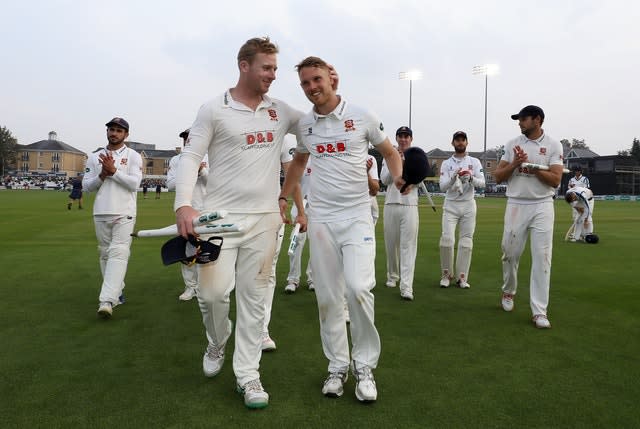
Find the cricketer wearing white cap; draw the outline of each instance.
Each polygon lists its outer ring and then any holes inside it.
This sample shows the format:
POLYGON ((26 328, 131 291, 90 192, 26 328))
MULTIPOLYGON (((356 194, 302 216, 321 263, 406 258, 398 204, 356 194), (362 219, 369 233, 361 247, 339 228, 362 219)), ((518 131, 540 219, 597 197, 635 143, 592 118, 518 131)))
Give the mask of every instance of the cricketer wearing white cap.
MULTIPOLYGON (((199 166, 191 204, 197 210, 202 211, 204 207, 204 201, 206 193, 207 178, 209 174, 208 161, 208 156, 205 155, 199 166)), ((184 301, 188 301, 197 296, 198 284, 198 270, 199 264, 180 264, 183 279, 185 286, 183 293, 179 296, 179 300, 184 301)), ((175 187, 177 168, 181 153, 171 158, 169 165, 166 184, 169 191, 174 191, 175 187)), ((178 135, 183 139, 183 145, 186 144, 190 130, 186 129, 178 135)))
POLYGON ((525 107, 517 114, 511 116, 513 120, 518 120, 522 135, 508 142, 504 148, 504 154, 493 174, 497 183, 507 182, 506 195, 508 199, 504 219, 504 228, 501 247, 503 252, 502 261, 503 271, 502 306, 505 311, 512 311, 514 306, 514 296, 517 290, 517 272, 520 258, 529 232, 531 240, 530 308, 533 314, 533 321, 537 328, 551 328, 547 313, 549 296, 554 216, 553 196, 560 182, 563 171, 562 147, 559 142, 546 135, 541 127, 545 116, 541 107, 529 105, 525 107), (549 170, 523 168, 522 163, 533 163, 548 166, 549 170))
POLYGON ((100 257, 100 266, 103 279, 99 300, 98 314, 106 318, 111 317, 113 307, 117 305, 125 285, 124 281, 130 254, 131 237, 135 224, 137 205, 137 191, 142 179, 142 158, 137 152, 127 147, 124 143, 129 134, 129 125, 126 120, 117 117, 106 123, 108 144, 105 148, 91 154, 88 158, 82 183, 83 189, 89 192, 97 191, 93 207, 94 222, 100 257))
POLYGON ((468 139, 466 133, 460 130, 453 135, 452 144, 455 153, 441 164, 440 188, 445 194, 445 200, 443 205, 442 232, 439 245, 440 249, 441 276, 440 287, 449 287, 450 280, 455 280, 459 288, 470 288, 468 280, 472 254, 477 208, 474 196, 476 188, 481 188, 485 187, 485 181, 482 166, 478 159, 467 154, 468 139), (455 229, 459 226, 459 235, 455 270, 453 265, 454 259, 455 229))
POLYGON ((193 220, 200 213, 191 206, 192 194, 200 161, 208 152, 210 166, 204 210, 225 210, 229 213, 224 222, 242 224, 242 232, 225 236, 221 252, 217 261, 201 265, 199 276, 200 281, 198 298, 208 341, 207 349, 203 357, 203 370, 206 376, 215 376, 222 369, 226 345, 232 331, 232 324, 229 318, 229 296, 235 286, 236 310, 235 348, 233 356, 233 367, 236 377, 238 390, 243 393, 245 405, 250 408, 262 408, 268 405, 269 396, 262 386, 258 369, 261 356, 265 296, 272 268, 278 231, 282 223, 278 208, 280 157, 284 138, 287 133, 295 133, 297 122, 301 114, 280 100, 269 98, 266 94, 276 77, 278 48, 267 38, 254 38, 244 43, 238 54, 239 79, 237 85, 201 106, 178 164, 175 201, 176 223, 182 237, 193 233, 193 220))
MULTIPOLYGON (((387 274, 386 287, 396 287, 396 282, 400 279, 400 296, 406 300, 413 300, 413 285, 419 226, 418 201, 418 192, 415 186, 410 192, 403 195, 400 191, 392 186, 393 178, 385 161, 383 161, 380 175, 382 183, 388 186, 385 197, 384 210, 384 237, 387 261, 387 274)), ((413 139, 412 131, 409 127, 403 126, 396 131, 397 150, 403 160, 405 151, 411 146, 413 139)))
POLYGON ((323 395, 341 397, 350 364, 356 380, 356 397, 361 401, 376 401, 377 391, 372 371, 377 365, 380 352, 380 339, 374 323, 374 296, 371 291, 375 285, 375 234, 371 215, 366 163, 369 143, 373 144, 388 162, 398 188, 404 184, 400 157, 382 130, 382 125, 375 115, 366 110, 350 104, 335 93, 326 62, 316 57, 308 57, 297 65, 301 87, 315 108, 300 120, 299 131, 302 136, 285 180, 280 201, 281 215, 286 218, 288 197, 299 182, 310 156, 312 170, 307 213, 296 198, 299 213, 295 220, 305 229, 307 222, 305 214, 308 213, 308 233, 310 241, 310 255, 314 269, 314 281, 319 313, 321 341, 325 355, 329 361, 327 378, 322 389, 323 395), (351 320, 350 328, 353 348, 350 356, 343 301, 346 292, 351 320))

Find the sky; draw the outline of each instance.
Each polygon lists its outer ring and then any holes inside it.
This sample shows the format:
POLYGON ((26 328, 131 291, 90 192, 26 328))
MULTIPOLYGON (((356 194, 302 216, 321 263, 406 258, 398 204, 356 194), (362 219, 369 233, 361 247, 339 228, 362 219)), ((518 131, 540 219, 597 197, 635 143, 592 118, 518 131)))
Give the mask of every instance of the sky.
POLYGON ((497 147, 519 134, 519 127, 508 117, 530 103, 541 106, 545 112, 544 132, 557 139, 581 139, 600 156, 631 148, 634 138, 640 138, 640 2, 615 0, 542 0, 535 2, 498 1, 360 0, 279 1, 135 0, 101 2, 93 0, 0 0, 2 19, 0 30, 0 126, 6 126, 23 146, 46 139, 50 131, 56 131, 58 139, 86 153, 106 144, 105 123, 115 116, 124 117, 131 125, 129 140, 156 145, 156 149, 172 149, 182 144, 177 134, 191 125, 200 105, 238 83, 236 56, 240 46, 251 37, 269 36, 279 47, 277 78, 268 94, 306 112, 312 108, 300 88, 294 65, 309 55, 319 56, 335 66, 340 76, 339 93, 351 103, 366 107, 379 116, 393 143, 396 128, 409 124, 410 94, 414 144, 426 150, 437 148, 449 151, 453 132, 463 130, 469 134, 469 151, 484 150, 485 76, 472 74, 473 66, 498 63, 500 73, 487 77, 487 150, 497 147), (399 80, 399 72, 421 70, 423 78, 413 81, 399 80))

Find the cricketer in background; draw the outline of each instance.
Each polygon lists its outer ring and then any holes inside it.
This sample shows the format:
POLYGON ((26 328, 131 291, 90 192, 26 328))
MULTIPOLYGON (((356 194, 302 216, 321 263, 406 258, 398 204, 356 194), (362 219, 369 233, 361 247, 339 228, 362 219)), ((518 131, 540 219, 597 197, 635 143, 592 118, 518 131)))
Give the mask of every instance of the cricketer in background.
POLYGON ((376 158, 370 155, 369 155, 366 162, 367 170, 368 176, 367 174, 369 192, 371 203, 371 213, 374 225, 375 226, 379 217, 379 209, 377 199, 377 195, 380 189, 380 182, 376 158))
POLYGON ((481 163, 478 159, 467 154, 468 139, 466 132, 458 131, 453 134, 452 145, 455 153, 441 164, 440 188, 445 194, 445 200, 443 205, 442 228, 442 234, 440 240, 440 253, 441 275, 440 286, 445 288, 449 286, 451 280, 455 280, 457 285, 461 288, 470 288, 468 281, 473 247, 473 236, 475 231, 477 206, 474 195, 476 190, 485 187, 485 179, 481 163), (460 227, 459 232, 457 255, 455 269, 453 265, 456 226, 460 227))
POLYGON ((106 147, 91 154, 87 161, 82 186, 87 192, 97 191, 93 210, 94 222, 100 257, 100 267, 103 279, 100 293, 98 314, 105 318, 111 317, 113 308, 120 303, 125 285, 124 280, 130 255, 131 235, 134 229, 137 209, 137 190, 142 180, 142 160, 139 154, 125 145, 125 140, 129 134, 129 125, 126 120, 117 117, 106 123, 108 143, 106 147))
POLYGON ((582 175, 582 168, 579 166, 575 166, 571 169, 574 171, 574 176, 569 180, 568 187, 571 188, 577 187, 586 188, 590 188, 590 184, 589 180, 586 176, 582 175))
MULTIPOLYGON (((276 270, 278 258, 281 250, 285 229, 285 225, 283 222, 277 232, 276 246, 271 268, 271 273, 268 280, 267 292, 265 296, 265 301, 264 318, 262 336, 262 351, 272 351, 277 349, 275 341, 270 337, 269 328, 275 290, 276 280, 276 270)), ((286 142, 282 146, 280 157, 281 168, 285 175, 292 160, 295 149, 293 145, 286 142)), ((295 191, 300 192, 299 189, 295 191)))
MULTIPOLYGON (((206 195, 207 178, 209 174, 208 163, 208 157, 206 154, 201 162, 198 170, 191 203, 194 208, 199 211, 203 211, 204 207, 204 199, 206 195)), ((198 288, 198 268, 200 264, 191 264, 193 265, 180 264, 182 276, 185 286, 183 293, 178 298, 182 301, 188 301, 197 296, 198 288)), ((177 168, 181 153, 171 158, 169 165, 166 184, 169 191, 175 190, 177 168)), ((190 130, 186 129, 178 135, 183 139, 183 146, 187 143, 190 130)))
POLYGON ((380 352, 380 340, 374 321, 374 295, 370 292, 375 286, 375 233, 371 215, 366 165, 369 143, 373 144, 385 158, 394 179, 393 184, 400 189, 404 183, 400 157, 389 141, 378 118, 367 110, 353 105, 336 94, 327 63, 316 57, 308 57, 296 66, 304 93, 315 107, 299 121, 298 130, 301 136, 279 200, 281 217, 287 218, 287 199, 300 179, 310 156, 312 172, 308 200, 308 221, 300 200, 296 199, 298 214, 295 221, 301 224, 301 231, 308 230, 320 324, 320 334, 324 353, 329 362, 328 373, 321 392, 326 396, 338 397, 343 394, 349 366, 356 379, 355 393, 358 400, 368 402, 377 400, 377 390, 372 371, 377 365, 380 352), (351 319, 350 328, 353 348, 350 354, 343 302, 346 291, 351 319))
POLYGON ((514 307, 514 298, 517 291, 517 279, 519 262, 529 233, 532 260, 530 278, 530 305, 534 323, 537 328, 551 328, 547 315, 549 296, 554 218, 553 196, 563 174, 563 161, 561 144, 544 133, 541 127, 545 117, 543 110, 537 106, 530 105, 525 107, 518 113, 511 116, 512 120, 518 120, 522 135, 506 143, 503 156, 493 174, 497 183, 507 182, 506 196, 508 197, 504 219, 504 228, 501 246, 503 254, 502 259, 503 275, 502 296, 501 303, 504 310, 510 312, 514 307), (523 168, 522 164, 528 162, 549 166, 549 170, 523 168))
MULTIPOLYGON (((418 202, 418 187, 412 187, 410 191, 403 194, 392 185, 394 179, 385 160, 383 161, 380 176, 382 183, 387 186, 384 207, 384 237, 386 252, 387 281, 386 279, 386 287, 396 287, 396 282, 400 281, 400 295, 403 300, 414 300, 413 285, 419 225, 418 202)), ((403 161, 405 151, 410 148, 413 140, 412 130, 408 127, 402 126, 396 132, 397 151, 403 161)))
MULTIPOLYGON (((289 257, 289 272, 287 276, 287 284, 284 289, 285 293, 290 294, 295 293, 299 286, 301 275, 301 262, 303 250, 307 239, 307 231, 302 231, 298 233, 297 244, 293 253, 289 257)), ((311 159, 310 159, 305 167, 304 172, 300 180, 301 194, 306 197, 309 192, 310 177, 312 172, 311 165, 311 159)), ((312 274, 312 268, 310 259, 308 260, 306 271, 307 284, 309 290, 314 290, 312 274)), ((297 206, 294 204, 291 209, 291 218, 295 219, 298 213, 297 206)))
POLYGON ((574 214, 574 226, 572 235, 569 238, 569 242, 584 241, 586 235, 593 233, 594 227, 592 218, 595 204, 592 191, 587 188, 576 186, 567 191, 565 195, 565 199, 570 205, 574 214))

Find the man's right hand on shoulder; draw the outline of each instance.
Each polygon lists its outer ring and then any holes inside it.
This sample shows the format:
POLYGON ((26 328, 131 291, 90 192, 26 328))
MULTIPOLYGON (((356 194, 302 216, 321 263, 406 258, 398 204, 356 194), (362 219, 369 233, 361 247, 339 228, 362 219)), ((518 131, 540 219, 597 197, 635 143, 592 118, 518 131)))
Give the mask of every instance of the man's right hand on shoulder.
POLYGON ((200 213, 191 206, 183 206, 176 210, 176 223, 178 231, 178 234, 187 239, 189 235, 197 236, 194 231, 193 223, 193 219, 199 216, 200 213))

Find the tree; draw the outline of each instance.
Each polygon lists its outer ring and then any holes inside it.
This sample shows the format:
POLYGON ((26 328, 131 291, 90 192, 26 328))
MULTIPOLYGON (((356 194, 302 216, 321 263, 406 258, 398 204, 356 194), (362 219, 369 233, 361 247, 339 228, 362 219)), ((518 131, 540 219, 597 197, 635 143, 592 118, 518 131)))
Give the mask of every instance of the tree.
POLYGON ((619 150, 617 153, 617 155, 621 156, 625 156, 626 157, 631 156, 630 151, 628 150, 619 150))
POLYGON ((577 139, 573 138, 571 144, 571 149, 589 149, 588 145, 586 144, 584 139, 577 139))
POLYGON ((5 170, 11 167, 15 164, 17 153, 17 139, 14 138, 11 133, 10 130, 3 126, 0 129, 0 161, 1 177, 4 177, 5 173, 5 170))
POLYGON ((632 147, 630 151, 629 150, 630 155, 640 162, 640 141, 638 138, 634 138, 632 147))
POLYGON ((562 146, 570 150, 571 149, 590 149, 588 145, 586 144, 584 139, 580 139, 572 138, 571 142, 567 139, 563 139, 559 141, 561 142, 562 146))

